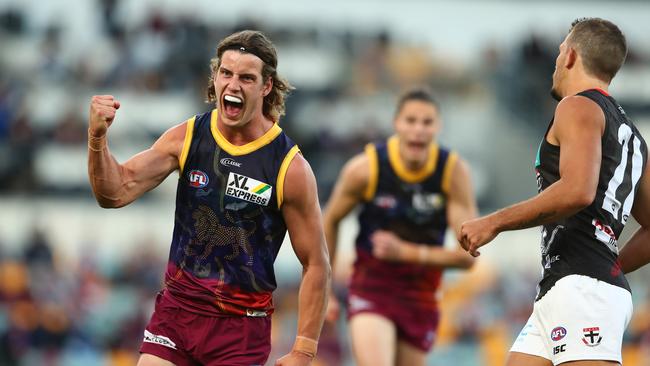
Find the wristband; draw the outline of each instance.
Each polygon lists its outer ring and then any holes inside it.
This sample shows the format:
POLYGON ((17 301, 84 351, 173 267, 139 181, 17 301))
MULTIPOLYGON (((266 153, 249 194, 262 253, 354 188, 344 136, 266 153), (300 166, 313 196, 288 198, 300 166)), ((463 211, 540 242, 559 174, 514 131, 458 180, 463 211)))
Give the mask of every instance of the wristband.
POLYGON ((101 137, 96 137, 92 135, 89 130, 88 135, 88 146, 89 150, 96 152, 100 152, 104 150, 106 147, 106 135, 102 135, 101 137))
POLYGON ((298 352, 306 355, 312 358, 316 357, 315 356, 317 351, 318 341, 307 337, 301 336, 297 336, 295 341, 293 347, 292 351, 298 352))

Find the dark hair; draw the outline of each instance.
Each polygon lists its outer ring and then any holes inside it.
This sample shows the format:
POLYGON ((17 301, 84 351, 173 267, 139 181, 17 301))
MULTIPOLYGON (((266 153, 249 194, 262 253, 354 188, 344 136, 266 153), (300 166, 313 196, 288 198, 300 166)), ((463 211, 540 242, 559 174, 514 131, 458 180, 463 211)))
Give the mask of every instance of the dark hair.
POLYGON ((587 72, 603 81, 610 82, 616 74, 624 62, 627 54, 627 46, 625 36, 617 26, 611 22, 600 18, 580 18, 573 21, 567 41, 570 45, 574 46, 579 55, 582 57, 583 63, 587 72))
POLYGON ((409 101, 415 100, 424 102, 429 103, 438 108, 438 104, 434 97, 431 89, 425 86, 418 86, 409 89, 402 93, 399 98, 397 104, 395 115, 397 116, 401 111, 404 105, 409 101))
POLYGON ((211 59, 210 67, 211 69, 207 91, 207 101, 212 103, 216 102, 218 98, 214 85, 214 77, 221 64, 221 58, 224 52, 228 50, 235 50, 255 55, 264 62, 261 73, 264 83, 268 78, 272 78, 272 88, 269 94, 264 97, 263 104, 263 114, 268 118, 277 122, 280 116, 285 115, 285 99, 288 93, 294 88, 283 78, 278 75, 277 70, 277 53, 274 45, 264 34, 258 31, 245 30, 230 35, 221 41, 217 48, 216 57, 211 59))

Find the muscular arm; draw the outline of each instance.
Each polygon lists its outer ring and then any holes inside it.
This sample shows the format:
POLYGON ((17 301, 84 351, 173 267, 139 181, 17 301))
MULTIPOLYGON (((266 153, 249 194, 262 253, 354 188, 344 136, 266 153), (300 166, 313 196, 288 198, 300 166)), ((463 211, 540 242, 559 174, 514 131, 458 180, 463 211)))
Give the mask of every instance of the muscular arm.
POLYGON ((325 240, 323 232, 315 178, 308 164, 301 155, 297 154, 291 163, 285 179, 284 193, 284 199, 281 210, 287 226, 293 248, 303 267, 303 273, 299 296, 299 308, 297 336, 318 341, 323 323, 330 284, 331 272, 325 240))
POLYGON ((645 171, 640 181, 632 211, 633 216, 641 226, 632 236, 623 247, 619 255, 619 262, 624 273, 629 273, 645 265, 650 262, 650 164, 646 164, 645 171))
POLYGON ((560 179, 536 196, 498 211, 490 215, 463 224, 461 244, 474 255, 478 255, 477 248, 492 240, 499 232, 527 228, 549 223, 574 214, 592 203, 596 195, 601 159, 601 140, 605 124, 604 114, 596 103, 587 98, 573 95, 562 100, 556 109, 554 125, 549 132, 548 141, 560 146, 560 179))
MULTIPOLYGON (((475 260, 459 246, 455 249, 448 249, 441 247, 431 247, 420 244, 402 240, 393 234, 385 231, 381 231, 373 234, 374 252, 375 256, 385 259, 424 264, 448 268, 469 268, 475 260)), ((460 159, 453 168, 450 187, 447 199, 447 220, 457 238, 460 234, 461 224, 465 221, 476 217, 477 210, 472 188, 468 165, 460 159)))
POLYGON ((183 145, 186 127, 185 122, 168 130, 154 143, 152 147, 134 156, 123 164, 119 164, 108 148, 106 131, 113 121, 119 104, 111 98, 100 99, 95 96, 91 104, 89 130, 88 169, 90 183, 97 201, 101 207, 110 208, 122 207, 130 203, 159 184, 173 171, 179 167, 178 159, 183 145), (106 104, 109 99, 111 104, 106 104))

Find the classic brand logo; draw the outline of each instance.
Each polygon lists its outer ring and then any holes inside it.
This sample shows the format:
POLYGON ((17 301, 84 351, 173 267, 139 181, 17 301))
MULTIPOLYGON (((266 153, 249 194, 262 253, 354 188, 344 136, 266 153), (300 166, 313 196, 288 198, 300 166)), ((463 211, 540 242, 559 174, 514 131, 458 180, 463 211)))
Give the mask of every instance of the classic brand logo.
POLYGON ((246 316, 251 317, 264 317, 268 316, 267 312, 259 310, 247 309, 246 310, 246 316))
POLYGON ((188 174, 189 185, 192 187, 197 188, 202 188, 208 185, 209 179, 207 174, 199 170, 191 170, 188 174))
POLYGON ((176 347, 175 343, 168 338, 163 336, 157 335, 154 334, 145 329, 144 332, 144 337, 143 341, 148 343, 152 343, 164 346, 169 348, 176 349, 176 347))
POLYGON ((241 167, 242 163, 238 162, 231 158, 222 158, 221 160, 220 158, 220 163, 225 166, 228 166, 241 167))
POLYGON ((225 195, 244 200, 250 202, 265 206, 268 206, 272 192, 272 186, 268 184, 243 175, 237 174, 230 172, 229 175, 225 195))

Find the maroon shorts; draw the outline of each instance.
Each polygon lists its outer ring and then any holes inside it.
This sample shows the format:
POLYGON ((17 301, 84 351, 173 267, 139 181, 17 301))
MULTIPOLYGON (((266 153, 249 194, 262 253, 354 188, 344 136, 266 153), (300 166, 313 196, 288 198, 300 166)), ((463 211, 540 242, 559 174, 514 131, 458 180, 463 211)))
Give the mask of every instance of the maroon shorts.
POLYGON ((154 355, 169 361, 178 366, 241 366, 264 365, 269 355, 271 348, 270 338, 271 328, 271 317, 218 317, 201 315, 185 310, 170 300, 167 296, 160 292, 156 299, 155 309, 150 321, 144 332, 144 339, 139 352, 154 355))
POLYGON ((420 307, 391 297, 390 293, 374 294, 366 293, 362 294, 351 292, 348 297, 347 315, 348 320, 357 314, 366 313, 371 313, 380 315, 391 321, 396 327, 398 339, 405 342, 427 353, 432 347, 434 342, 439 321, 439 312, 433 309, 420 307))

